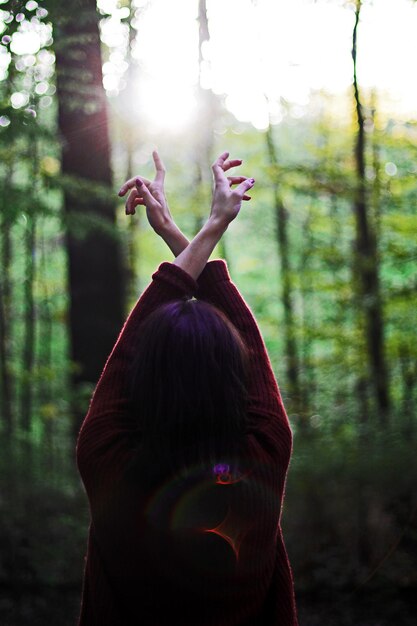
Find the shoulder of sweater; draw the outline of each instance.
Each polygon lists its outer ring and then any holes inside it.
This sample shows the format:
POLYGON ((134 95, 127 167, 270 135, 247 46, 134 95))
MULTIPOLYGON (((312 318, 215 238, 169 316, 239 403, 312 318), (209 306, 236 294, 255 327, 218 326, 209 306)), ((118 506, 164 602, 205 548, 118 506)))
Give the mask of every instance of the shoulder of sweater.
POLYGON ((186 293, 193 294, 198 290, 198 283, 184 270, 173 263, 167 262, 161 263, 156 272, 152 275, 152 279, 157 282, 167 283, 172 286, 180 289, 186 293))
POLYGON ((198 279, 198 284, 200 289, 218 282, 231 281, 230 276, 228 270, 227 264, 224 260, 220 259, 216 259, 208 262, 200 275, 198 279))

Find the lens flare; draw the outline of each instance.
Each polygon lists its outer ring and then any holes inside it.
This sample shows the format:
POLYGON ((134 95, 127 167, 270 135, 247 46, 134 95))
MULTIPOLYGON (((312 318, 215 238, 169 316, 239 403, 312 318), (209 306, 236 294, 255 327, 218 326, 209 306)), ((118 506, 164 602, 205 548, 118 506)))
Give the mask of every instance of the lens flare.
POLYGON ((226 541, 232 549, 238 562, 240 549, 243 541, 245 537, 253 525, 247 519, 243 519, 239 516, 238 516, 229 508, 228 512, 224 520, 217 526, 213 528, 204 529, 204 532, 217 535, 226 541))

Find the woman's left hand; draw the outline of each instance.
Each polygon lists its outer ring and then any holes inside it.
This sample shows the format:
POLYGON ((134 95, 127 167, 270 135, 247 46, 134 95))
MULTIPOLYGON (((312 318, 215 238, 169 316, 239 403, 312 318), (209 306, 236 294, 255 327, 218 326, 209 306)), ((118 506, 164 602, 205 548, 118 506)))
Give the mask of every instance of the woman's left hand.
POLYGON ((125 182, 120 189, 118 194, 121 198, 130 190, 125 206, 126 215, 134 215, 136 206, 141 205, 145 206, 148 220, 151 226, 157 234, 162 235, 166 229, 172 227, 173 221, 165 195, 164 187, 165 173, 165 168, 157 150, 152 153, 156 171, 154 180, 151 181, 141 176, 137 176, 125 182))

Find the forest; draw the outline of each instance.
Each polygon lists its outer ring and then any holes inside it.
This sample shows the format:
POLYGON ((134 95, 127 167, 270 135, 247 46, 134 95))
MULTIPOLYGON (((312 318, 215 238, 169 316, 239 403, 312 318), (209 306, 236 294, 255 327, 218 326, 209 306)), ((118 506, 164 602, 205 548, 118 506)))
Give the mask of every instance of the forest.
MULTIPOLYGON (((167 167, 167 198, 178 225, 191 239, 208 217, 211 198, 211 163, 224 150, 243 160, 242 173, 257 180, 251 196, 213 255, 226 260, 231 274, 259 322, 291 424, 294 440, 283 514, 283 529, 294 576, 300 626, 408 626, 415 623, 417 607, 417 415, 417 344, 415 340, 417 271, 417 115, 395 107, 401 98, 360 78, 367 38, 360 38, 371 11, 386 0, 296 0, 306 15, 329 12, 327 55, 332 57, 332 19, 343 14, 348 85, 337 93, 324 84, 309 85, 304 100, 280 93, 286 71, 296 94, 297 70, 260 53, 275 31, 278 38, 295 23, 285 21, 287 2, 217 0, 0 0, 0 621, 3 626, 77 624, 89 519, 88 501, 75 464, 75 441, 97 380, 126 317, 160 263, 173 257, 150 227, 139 206, 135 216, 126 216, 118 190, 123 182, 137 174, 153 176, 152 151, 156 145, 167 167), (244 91, 227 92, 226 81, 239 71, 240 56, 251 59, 244 91), (223 27, 226 40, 239 28, 260 29, 238 47, 219 50, 223 27), (182 66, 164 38, 168 28, 195 48, 182 51, 182 66), (259 87, 259 110, 252 118, 237 111, 259 87), (189 63, 193 109, 188 110, 182 93, 189 63), (153 99, 150 66, 161 72, 168 70, 153 99), (215 86, 216 53, 226 68, 215 86), (282 7, 279 24, 271 12, 274 4, 282 7), (246 26, 239 20, 238 11, 247 12, 246 26)), ((412 76, 415 50, 396 69, 412 76)), ((392 32, 402 25, 392 1, 392 32)), ((400 3, 416 19, 417 7, 409 0, 400 3)), ((310 43, 322 37, 312 31, 310 43)))

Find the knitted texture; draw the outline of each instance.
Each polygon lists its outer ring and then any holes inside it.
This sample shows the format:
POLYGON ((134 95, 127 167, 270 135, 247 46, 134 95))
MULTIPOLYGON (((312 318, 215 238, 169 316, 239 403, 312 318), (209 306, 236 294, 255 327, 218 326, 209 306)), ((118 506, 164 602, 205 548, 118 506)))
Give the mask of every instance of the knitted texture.
POLYGON ((185 272, 174 264, 162 263, 129 316, 101 375, 77 441, 77 464, 89 499, 91 515, 79 626, 297 626, 292 574, 281 531, 281 518, 286 478, 292 447, 292 436, 288 420, 264 344, 254 317, 230 278, 224 261, 212 261, 207 264, 197 283, 185 272), (129 370, 141 324, 148 315, 162 304, 189 296, 204 300, 219 308, 239 331, 247 347, 249 356, 248 422, 245 437, 245 453, 238 476, 228 476, 226 467, 216 466, 204 472, 191 468, 188 476, 171 476, 151 492, 126 479, 126 469, 137 454, 138 423, 129 412, 129 370))

